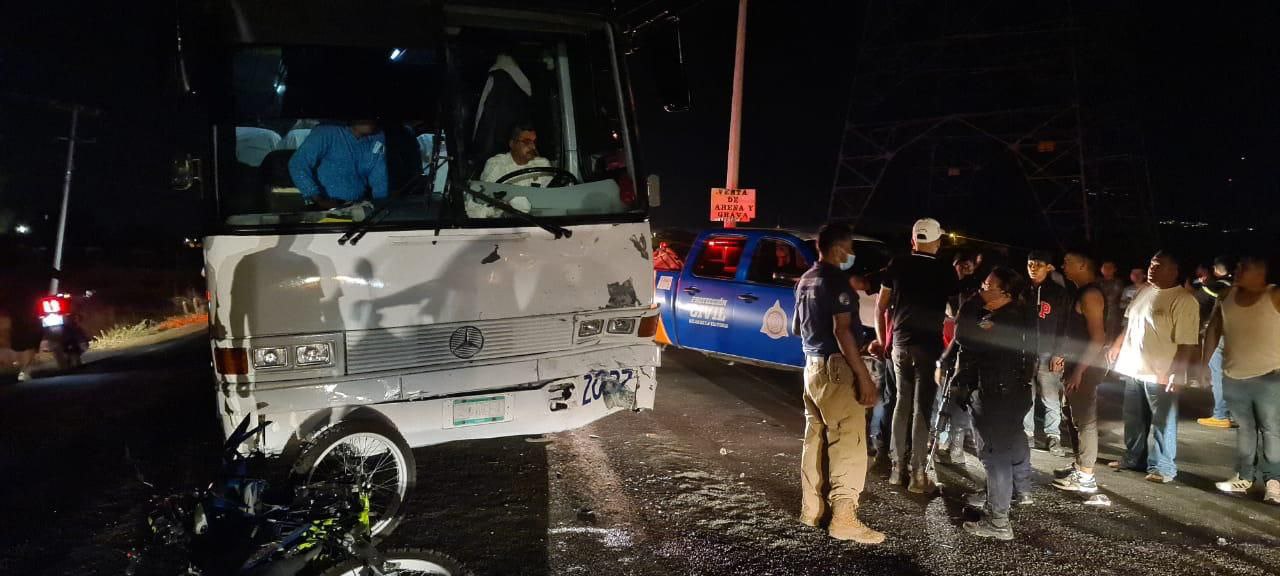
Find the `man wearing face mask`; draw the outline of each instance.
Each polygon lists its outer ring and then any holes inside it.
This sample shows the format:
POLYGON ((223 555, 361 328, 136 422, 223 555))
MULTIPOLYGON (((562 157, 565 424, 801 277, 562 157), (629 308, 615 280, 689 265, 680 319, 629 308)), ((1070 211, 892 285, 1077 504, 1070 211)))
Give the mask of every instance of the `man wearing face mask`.
POLYGON ((834 538, 868 544, 883 543, 884 534, 867 527, 856 516, 867 473, 866 410, 876 402, 877 390, 863 361, 856 337, 858 303, 847 273, 854 263, 852 231, 843 224, 828 224, 818 234, 819 260, 800 277, 796 287, 793 331, 800 335, 806 359, 803 394, 806 424, 801 456, 801 523, 819 527, 830 513, 829 534, 834 538))
POLYGON ((987 495, 982 519, 963 523, 963 530, 977 536, 1006 540, 1014 539, 1008 512, 1012 503, 1029 504, 1031 488, 1028 445, 1018 433, 1021 429, 1023 416, 1031 405, 1030 378, 1036 359, 1036 331, 1023 296, 1025 285, 1021 275, 1007 267, 996 267, 985 279, 977 296, 963 305, 957 321, 956 335, 941 362, 956 366, 946 403, 955 406, 969 406, 981 441, 979 456, 985 468, 987 495))

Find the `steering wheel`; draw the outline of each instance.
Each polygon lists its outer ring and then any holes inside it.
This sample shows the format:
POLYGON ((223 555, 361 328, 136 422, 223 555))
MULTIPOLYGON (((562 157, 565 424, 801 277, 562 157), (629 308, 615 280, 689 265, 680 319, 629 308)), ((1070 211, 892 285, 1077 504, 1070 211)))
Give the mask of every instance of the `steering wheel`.
POLYGON ((563 187, 569 184, 576 185, 582 184, 578 178, 571 172, 552 166, 536 166, 516 170, 508 173, 497 179, 496 183, 505 183, 513 179, 530 174, 547 173, 553 175, 552 180, 547 184, 546 188, 563 187))

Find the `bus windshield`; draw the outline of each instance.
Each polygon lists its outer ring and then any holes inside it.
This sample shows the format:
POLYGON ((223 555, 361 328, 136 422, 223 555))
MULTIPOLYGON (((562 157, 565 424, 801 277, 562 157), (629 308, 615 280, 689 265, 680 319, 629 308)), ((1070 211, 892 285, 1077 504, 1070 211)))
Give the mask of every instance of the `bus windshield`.
POLYGON ((447 222, 469 227, 502 226, 512 222, 511 207, 535 217, 568 223, 643 215, 645 202, 637 189, 609 34, 603 28, 574 32, 451 27, 441 49, 331 46, 242 46, 231 55, 233 125, 221 125, 223 143, 234 133, 234 166, 224 166, 219 187, 219 219, 228 226, 258 228, 284 225, 343 226, 384 207, 378 225, 435 227, 447 222), (484 198, 500 200, 510 208, 497 207, 484 198))

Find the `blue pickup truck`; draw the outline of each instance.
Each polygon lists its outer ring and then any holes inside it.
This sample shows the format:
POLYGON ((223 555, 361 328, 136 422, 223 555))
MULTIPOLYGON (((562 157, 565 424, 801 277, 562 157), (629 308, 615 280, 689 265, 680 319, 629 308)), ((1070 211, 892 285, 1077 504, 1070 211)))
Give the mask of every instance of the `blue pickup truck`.
MULTIPOLYGON (((720 357, 773 367, 801 369, 804 361, 800 340, 792 331, 795 285, 799 278, 817 259, 816 234, 793 230, 735 228, 704 231, 696 237, 685 259, 655 257, 655 262, 667 261, 666 267, 660 264, 655 276, 655 297, 661 305, 659 343, 696 350, 720 357)), ((883 242, 858 235, 855 239, 856 262, 853 271, 869 283, 859 295, 861 320, 864 326, 874 326, 875 294, 879 290, 877 274, 888 262, 891 254, 883 242)))

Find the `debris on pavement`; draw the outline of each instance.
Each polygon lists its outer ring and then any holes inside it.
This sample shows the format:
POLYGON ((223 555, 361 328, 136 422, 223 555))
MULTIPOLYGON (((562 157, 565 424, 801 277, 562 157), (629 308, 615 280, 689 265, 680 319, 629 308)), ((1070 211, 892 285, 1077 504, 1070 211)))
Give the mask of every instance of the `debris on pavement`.
POLYGON ((1110 499, 1105 494, 1096 494, 1085 501, 1084 504, 1087 505, 1102 507, 1107 507, 1111 505, 1110 499))

